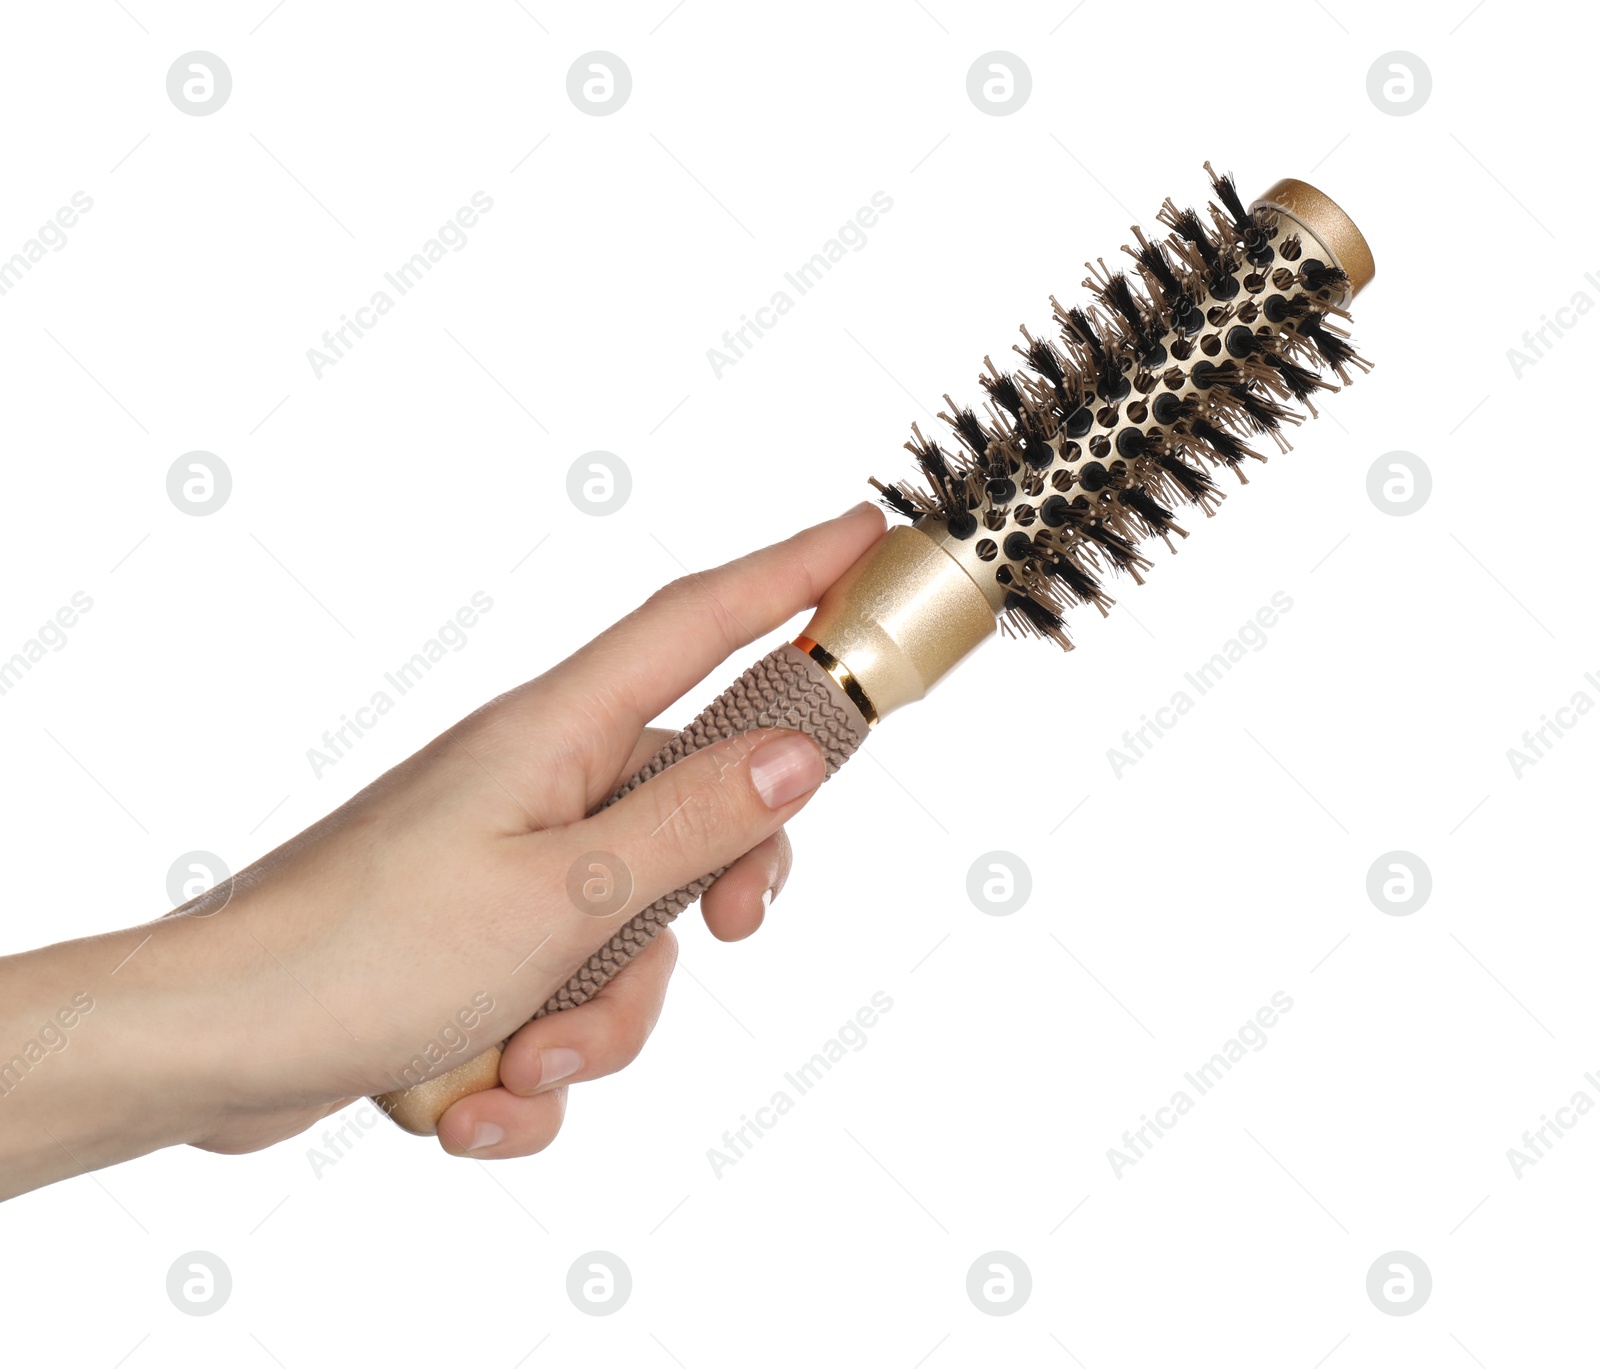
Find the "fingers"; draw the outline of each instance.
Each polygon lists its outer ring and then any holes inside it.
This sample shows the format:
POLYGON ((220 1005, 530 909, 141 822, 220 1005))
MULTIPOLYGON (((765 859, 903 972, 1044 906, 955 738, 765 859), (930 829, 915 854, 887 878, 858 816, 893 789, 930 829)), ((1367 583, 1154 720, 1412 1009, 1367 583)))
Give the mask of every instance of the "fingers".
POLYGON ((554 1140, 564 1116, 568 1085, 613 1074, 635 1060, 658 1019, 678 949, 672 931, 666 928, 587 1004, 528 1023, 507 1042, 500 1063, 501 1087, 459 1099, 441 1117, 438 1130, 441 1145, 450 1153, 482 1159, 512 1158, 540 1152, 554 1140))
POLYGON ((714 883, 701 900, 701 911, 709 930, 720 940, 729 942, 741 940, 753 934, 762 924, 768 906, 786 882, 792 863, 792 850, 786 831, 780 830, 741 857, 714 883))
POLYGON ((558 1088, 533 1098, 517 1098, 501 1087, 470 1095, 454 1103, 439 1119, 437 1136, 442 1147, 453 1155, 484 1159, 499 1159, 530 1155, 543 1150, 553 1141, 565 1116, 566 1088, 558 1088))
MULTIPOLYGON (((701 911, 710 932, 721 941, 730 942, 745 939, 761 927, 767 907, 786 882, 793 862, 792 844, 783 828, 740 857, 701 899, 701 911)), ((619 785, 649 761, 674 734, 670 729, 646 728, 616 781, 619 785)))
POLYGON ((689 755, 608 808, 564 830, 560 839, 578 852, 598 853, 613 858, 625 872, 632 890, 602 915, 623 919, 711 871, 727 866, 771 837, 802 808, 825 776, 822 750, 804 733, 768 728, 741 734, 689 755))
POLYGON ((634 730, 642 727, 735 651, 771 631, 802 610, 815 605, 823 592, 878 540, 884 530, 883 514, 864 502, 842 516, 810 528, 790 538, 712 570, 691 574, 661 589, 643 605, 565 661, 546 677, 554 684, 606 705, 606 713, 634 730))

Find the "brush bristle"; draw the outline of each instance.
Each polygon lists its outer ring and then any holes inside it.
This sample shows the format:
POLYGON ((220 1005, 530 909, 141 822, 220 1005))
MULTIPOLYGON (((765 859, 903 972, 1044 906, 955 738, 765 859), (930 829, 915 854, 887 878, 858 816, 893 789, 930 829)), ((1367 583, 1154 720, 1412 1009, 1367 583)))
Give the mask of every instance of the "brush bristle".
POLYGON ((1025 329, 1016 351, 1025 365, 1006 373, 985 358, 983 415, 949 398, 941 415, 960 444, 947 452, 916 430, 907 445, 921 470, 922 485, 874 483, 890 510, 943 530, 975 551, 977 568, 1005 589, 1001 626, 1012 635, 1046 637, 1070 648, 1063 614, 1076 605, 1110 606, 1101 579, 1121 572, 1140 582, 1151 564, 1138 545, 1147 538, 1187 537, 1174 512, 1186 504, 1211 517, 1223 497, 1210 471, 1225 466, 1243 482, 1245 462, 1265 459, 1247 440, 1266 435, 1287 452, 1286 427, 1303 421, 1297 403, 1314 415, 1311 399, 1369 368, 1343 330, 1346 273, 1308 254, 1293 224, 1269 208, 1246 209, 1230 176, 1218 174, 1205 166, 1216 201, 1200 212, 1165 201, 1159 217, 1170 234, 1153 242, 1135 228, 1134 269, 1118 272, 1091 265, 1092 305, 1066 307, 1051 298, 1058 335, 1036 338, 1025 329))

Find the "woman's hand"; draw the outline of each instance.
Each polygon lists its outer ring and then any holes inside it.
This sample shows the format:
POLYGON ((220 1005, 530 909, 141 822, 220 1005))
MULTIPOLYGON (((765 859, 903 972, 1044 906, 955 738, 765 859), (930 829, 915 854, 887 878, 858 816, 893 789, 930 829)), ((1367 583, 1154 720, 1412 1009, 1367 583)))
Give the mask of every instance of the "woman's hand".
POLYGON ((882 515, 867 505, 729 565, 673 583, 556 668, 479 709, 313 826, 202 898, 151 924, 0 960, 0 1048, 84 991, 94 999, 59 1052, 47 1053, 0 1101, 0 1197, 180 1141, 228 1152, 255 1149, 296 1133, 358 1096, 387 1092, 455 1068, 508 1036, 500 1087, 459 1100, 441 1118, 440 1142, 453 1153, 505 1158, 545 1147, 560 1125, 567 1085, 611 1073, 633 1060, 655 1023, 676 952, 671 933, 661 935, 585 1006, 526 1021, 613 932, 642 908, 714 868, 730 867, 702 901, 712 934, 731 941, 753 933, 790 866, 784 827, 823 779, 822 753, 804 734, 780 730, 746 733, 695 753, 593 817, 585 816, 656 751, 665 737, 645 725, 736 652, 810 605, 883 533, 882 515), (615 862, 632 894, 602 916, 570 893, 600 854, 615 862))

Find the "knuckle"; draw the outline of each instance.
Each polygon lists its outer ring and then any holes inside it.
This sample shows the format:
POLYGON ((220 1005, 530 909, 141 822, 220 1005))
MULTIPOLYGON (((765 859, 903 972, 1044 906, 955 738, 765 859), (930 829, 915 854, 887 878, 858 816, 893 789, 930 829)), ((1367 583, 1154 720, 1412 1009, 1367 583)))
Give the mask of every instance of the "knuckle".
POLYGON ((708 844, 724 821, 720 796, 706 786, 696 785, 675 796, 671 807, 664 816, 659 831, 660 838, 674 849, 686 853, 701 850, 708 844))
POLYGON ((705 850, 731 827, 742 825, 750 800, 746 766, 742 757, 726 748, 719 748, 716 754, 697 758, 668 801, 669 805, 663 816, 661 835, 678 849, 687 852, 705 850))
POLYGON ((690 600, 693 589, 692 577, 682 576, 668 582, 653 592, 639 609, 642 614, 666 614, 671 615, 681 612, 690 600))

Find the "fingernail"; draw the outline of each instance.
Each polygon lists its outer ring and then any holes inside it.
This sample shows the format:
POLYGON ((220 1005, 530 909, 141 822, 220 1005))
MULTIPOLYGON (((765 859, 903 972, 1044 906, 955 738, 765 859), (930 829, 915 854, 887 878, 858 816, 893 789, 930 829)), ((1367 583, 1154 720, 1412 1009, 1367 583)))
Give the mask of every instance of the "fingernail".
POLYGON ((578 1052, 569 1048, 557 1048, 540 1049, 539 1055, 541 1070, 538 1088, 542 1090, 576 1073, 582 1068, 583 1060, 578 1052))
POLYGON ((771 904, 774 896, 774 892, 770 887, 763 892, 761 900, 764 911, 770 909, 771 904))
POLYGON ((808 737, 797 732, 767 741, 753 753, 751 761, 752 782, 765 805, 771 809, 778 809, 813 791, 823 780, 824 765, 820 748, 808 737))
POLYGON ((500 1126, 491 1122, 483 1122, 478 1124, 469 1147, 469 1151, 475 1151, 496 1145, 504 1139, 505 1135, 504 1129, 500 1126))
POLYGON ((854 504, 845 510, 843 514, 839 515, 840 518, 848 517, 857 513, 865 509, 873 508, 871 501, 863 500, 854 504))

